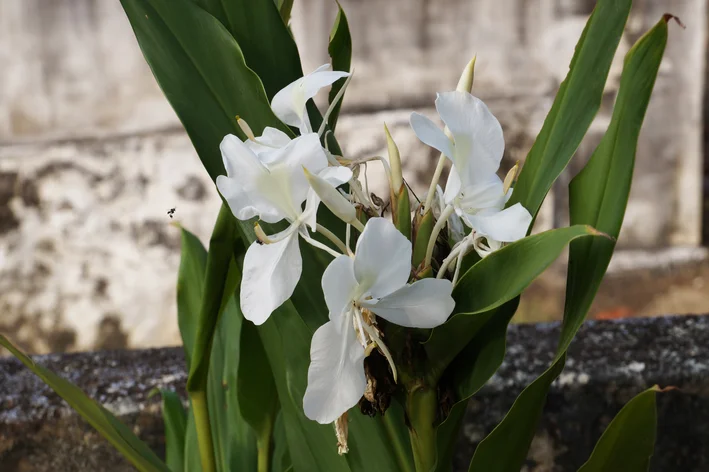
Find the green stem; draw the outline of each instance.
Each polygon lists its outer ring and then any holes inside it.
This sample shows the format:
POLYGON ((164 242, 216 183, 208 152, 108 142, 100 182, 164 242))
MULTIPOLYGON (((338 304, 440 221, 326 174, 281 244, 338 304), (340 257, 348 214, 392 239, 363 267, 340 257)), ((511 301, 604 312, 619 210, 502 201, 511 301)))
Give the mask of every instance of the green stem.
POLYGON ((260 432, 259 436, 257 439, 257 472, 270 472, 271 447, 272 435, 275 416, 271 415, 271 421, 267 421, 267 423, 260 432))
POLYGON ((416 472, 431 472, 437 462, 437 450, 435 429, 434 425, 438 406, 436 390, 425 386, 416 386, 407 394, 407 410, 410 423, 410 439, 412 447, 416 472))
POLYGON ((202 472, 215 472, 215 464, 213 444, 206 396, 204 390, 189 392, 193 411, 197 433, 198 444, 202 466, 202 472))
POLYGON ((396 431, 396 427, 392 422, 391 416, 382 416, 381 420, 390 443, 393 447, 396 458, 399 465, 399 470, 406 472, 412 472, 410 462, 410 455, 405 446, 405 442, 403 444, 401 440, 405 441, 405 437, 400 438, 396 431))

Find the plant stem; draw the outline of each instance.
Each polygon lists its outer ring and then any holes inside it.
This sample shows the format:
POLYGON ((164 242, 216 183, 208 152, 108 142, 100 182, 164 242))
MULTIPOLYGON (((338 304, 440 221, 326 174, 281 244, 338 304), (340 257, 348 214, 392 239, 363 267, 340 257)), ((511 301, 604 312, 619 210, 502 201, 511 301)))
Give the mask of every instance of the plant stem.
POLYGON ((211 430, 207 403, 206 399, 205 390, 190 392, 190 397, 194 415, 196 429, 201 462, 203 472, 215 472, 215 463, 211 430))
POLYGON ((273 421, 268 421, 267 423, 260 433, 257 439, 257 472, 270 472, 271 446, 273 427, 273 421))
POLYGON ((435 245, 438 236, 445 225, 448 219, 454 211, 454 207, 452 205, 448 205, 441 213, 432 231, 430 238, 428 242, 426 253, 424 261, 424 267, 430 266, 435 245))
POLYGON ((416 472, 431 472, 437 461, 437 450, 435 430, 434 426, 438 405, 436 390, 426 386, 416 386, 407 394, 407 410, 410 423, 410 439, 412 447, 416 472))

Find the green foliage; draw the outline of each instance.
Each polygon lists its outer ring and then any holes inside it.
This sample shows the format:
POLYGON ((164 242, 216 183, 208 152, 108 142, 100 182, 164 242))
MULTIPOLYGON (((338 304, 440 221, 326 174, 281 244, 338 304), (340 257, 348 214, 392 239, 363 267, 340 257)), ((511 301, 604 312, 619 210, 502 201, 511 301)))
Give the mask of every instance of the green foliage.
POLYGON ((634 45, 626 55, 619 90, 610 124, 607 131, 585 167, 572 181, 569 186, 570 219, 572 224, 588 224, 611 236, 613 240, 574 241, 570 246, 569 267, 563 327, 558 351, 566 350, 589 309, 610 261, 615 245, 615 240, 619 235, 629 195, 639 134, 659 69, 667 40, 669 17, 664 17, 634 45))
POLYGON ((234 117, 239 116, 246 120, 255 132, 259 133, 268 125, 292 134, 289 128, 280 122, 271 111, 266 93, 259 77, 247 65, 238 43, 220 21, 198 6, 186 0, 122 0, 122 4, 128 16, 142 51, 158 83, 183 124, 203 164, 213 179, 225 173, 218 145, 226 134, 242 135, 234 117))
MULTIPOLYGON (((659 67, 667 38, 667 17, 665 17, 628 52, 621 79, 621 85, 609 128, 584 170, 571 182, 571 223, 593 224, 617 238, 621 226, 628 197, 638 136, 659 67)), ((501 424, 478 446, 470 470, 519 470, 524 461, 541 413, 549 386, 563 368, 568 347, 584 319, 610 260, 616 239, 599 241, 571 243, 564 322, 556 358, 551 367, 522 392, 501 424), (495 457, 503 447, 506 452, 505 461, 499 460, 492 466, 495 457)))
MULTIPOLYGON (((350 72, 352 49, 352 43, 347 19, 342 7, 338 4, 338 13, 330 33, 328 52, 331 58, 332 66, 333 70, 350 72)), ((330 128, 334 131, 335 129, 342 101, 341 101, 334 106, 328 121, 330 128)), ((344 84, 344 80, 341 80, 332 85, 329 95, 329 101, 331 104, 344 84)))
POLYGON ((632 0, 599 0, 577 44, 568 75, 561 85, 541 130, 528 154, 508 206, 520 202, 535 216, 552 184, 569 162, 589 127, 600 106, 605 83, 630 10, 632 0))
POLYGON ((135 436, 131 430, 108 411, 90 398, 75 385, 38 364, 12 344, 6 337, 0 335, 0 345, 8 350, 28 368, 70 405, 83 418, 105 438, 128 460, 141 472, 169 472, 168 468, 152 451, 148 446, 135 436))
POLYGON ((165 428, 166 460, 166 464, 172 472, 181 472, 184 470, 185 442, 187 423, 187 414, 182 404, 182 401, 178 394, 169 390, 161 390, 162 402, 162 411, 165 428))
POLYGON ((657 425, 656 393, 663 391, 655 386, 638 395, 625 405, 609 425, 597 443, 588 461, 580 468, 578 472, 602 472, 607 471, 646 472, 649 468, 655 442, 657 425))

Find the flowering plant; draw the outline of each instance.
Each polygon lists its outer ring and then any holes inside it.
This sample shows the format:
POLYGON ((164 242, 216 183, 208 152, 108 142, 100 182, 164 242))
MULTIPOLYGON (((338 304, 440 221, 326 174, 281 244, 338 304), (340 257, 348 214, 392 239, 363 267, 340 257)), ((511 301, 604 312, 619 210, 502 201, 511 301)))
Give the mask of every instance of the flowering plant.
MULTIPOLYGON (((440 92, 434 102, 445 128, 414 112, 409 122, 418 139, 441 153, 424 202, 412 206, 396 143, 384 125, 389 156, 358 159, 343 154, 335 136, 339 110, 349 81, 352 46, 345 13, 340 9, 328 44, 332 62, 303 76, 297 48, 287 27, 292 1, 121 0, 147 61, 183 124, 224 202, 207 251, 188 230, 182 230, 182 258, 178 282, 178 315, 188 367, 189 411, 173 392, 163 392, 168 455, 164 464, 122 424, 62 379, 39 367, 2 338, 1 342, 60 393, 141 470, 266 471, 450 471, 454 446, 467 402, 497 370, 504 355, 506 330, 523 290, 570 245, 566 304, 557 354, 551 366, 522 392, 502 422, 478 445, 469 467, 476 471, 518 471, 523 465, 550 385, 563 369, 567 348, 586 315, 612 255, 627 203, 638 136, 667 40, 668 14, 636 42, 626 57, 612 121, 589 162, 569 186, 571 226, 530 235, 534 220, 549 189, 572 157, 600 105, 604 85, 630 9, 630 0, 599 0, 579 42, 567 76, 523 165, 516 164, 503 179, 498 174, 504 150, 503 130, 493 113, 473 92, 475 58, 466 65, 456 89, 440 92), (389 181, 388 206, 366 191, 366 162, 381 163, 389 181), (330 86, 328 109, 322 115, 311 99, 330 86), (446 183, 440 181, 445 166, 451 164, 446 183)), ((654 441, 654 391, 653 387, 632 400, 611 424, 582 470, 646 470, 654 441)))

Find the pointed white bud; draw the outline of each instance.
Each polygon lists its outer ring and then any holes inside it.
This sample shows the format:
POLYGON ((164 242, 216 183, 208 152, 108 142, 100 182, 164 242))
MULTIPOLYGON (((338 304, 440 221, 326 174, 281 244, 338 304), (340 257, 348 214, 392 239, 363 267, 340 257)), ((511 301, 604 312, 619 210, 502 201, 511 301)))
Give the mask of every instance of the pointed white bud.
POLYGON ((389 161, 391 172, 391 187, 394 195, 397 195, 403 183, 403 178, 400 155, 399 150, 390 133, 388 127, 384 123, 384 128, 387 141, 387 145, 389 161))
POLYGON ((460 78, 457 86, 455 91, 470 93, 472 89, 474 78, 474 71, 476 59, 475 55, 471 60, 466 66, 460 78))
POLYGON ((323 203, 339 218, 345 222, 351 224, 356 221, 358 222, 355 207, 331 184, 324 179, 310 172, 304 167, 303 169, 306 177, 311 187, 323 203))

